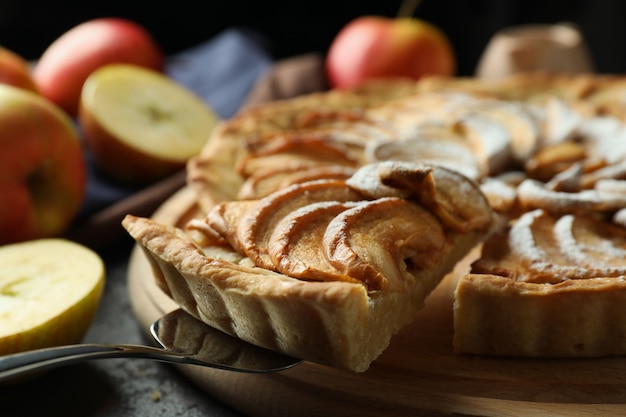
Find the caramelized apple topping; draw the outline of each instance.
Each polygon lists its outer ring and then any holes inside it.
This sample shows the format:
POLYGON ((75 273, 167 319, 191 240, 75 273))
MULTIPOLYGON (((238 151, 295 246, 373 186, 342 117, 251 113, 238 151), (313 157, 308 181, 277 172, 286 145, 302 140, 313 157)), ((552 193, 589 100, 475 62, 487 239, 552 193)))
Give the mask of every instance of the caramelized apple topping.
POLYGON ((518 189, 518 197, 521 203, 528 211, 537 208, 542 208, 554 213, 566 213, 587 211, 604 212, 613 212, 626 207, 626 194, 623 187, 601 187, 606 182, 598 182, 594 188, 590 190, 581 190, 576 192, 554 191, 547 188, 545 184, 531 179, 527 179, 521 183, 518 189))
POLYGON ((492 212, 477 183, 455 171, 440 167, 396 161, 388 161, 369 165, 360 169, 347 181, 350 186, 373 198, 379 198, 389 196, 415 199, 434 213, 449 227, 458 231, 465 231, 483 228, 490 224, 492 220, 492 212))
POLYGON ((491 209, 475 183, 457 172, 438 167, 409 163, 383 162, 362 167, 346 180, 323 179, 298 183, 255 200, 228 201, 217 205, 208 213, 204 226, 194 225, 194 231, 205 232, 208 239, 219 235, 241 254, 249 258, 258 266, 304 280, 360 282, 371 291, 400 287, 416 271, 433 267, 449 248, 452 233, 473 230, 487 230, 491 223, 491 209))
POLYGON ((228 240, 234 248, 252 259, 256 265, 268 269, 276 269, 268 254, 269 237, 281 219, 290 212, 306 205, 322 201, 357 201, 364 199, 362 195, 351 188, 343 181, 325 180, 319 180, 295 185, 271 194, 259 200, 235 201, 224 202, 216 206, 207 216, 207 222, 228 240))
POLYGON ((349 208, 354 207, 361 203, 355 202, 324 201, 309 204, 293 211, 280 220, 270 237, 268 248, 268 253, 273 263, 278 271, 290 276, 308 280, 361 282, 355 278, 335 267, 326 255, 323 239, 328 223, 341 213, 349 208))
POLYGON ((511 278, 517 281, 554 284, 568 280, 608 277, 620 278, 626 275, 626 265, 623 261, 626 250, 626 230, 597 215, 588 213, 555 215, 540 209, 524 213, 504 233, 494 236, 485 243, 481 259, 475 262, 472 269, 474 273, 494 274, 511 278))
POLYGON ((388 197, 365 202, 342 212, 331 220, 327 226, 323 238, 323 243, 326 256, 335 267, 347 275, 357 277, 365 283, 370 290, 385 289, 390 282, 398 285, 405 279, 404 270, 414 268, 419 269, 432 267, 439 261, 446 247, 447 241, 442 225, 434 215, 421 206, 404 199, 388 197))

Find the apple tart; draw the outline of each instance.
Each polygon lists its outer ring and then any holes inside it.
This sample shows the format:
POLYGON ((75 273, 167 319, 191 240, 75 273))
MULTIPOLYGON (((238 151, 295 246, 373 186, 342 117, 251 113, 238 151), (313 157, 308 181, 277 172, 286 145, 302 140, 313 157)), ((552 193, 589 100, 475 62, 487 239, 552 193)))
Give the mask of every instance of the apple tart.
POLYGON ((147 254, 159 286, 188 312, 216 328, 250 342, 312 361, 358 372, 365 371, 388 344, 393 334, 413 320, 431 291, 460 259, 485 240, 481 256, 459 281, 455 297, 454 348, 459 353, 542 356, 588 356, 626 353, 622 320, 608 320, 606 315, 620 312, 624 273, 620 255, 626 248, 621 225, 626 223, 626 131, 619 101, 626 84, 619 77, 532 74, 495 82, 458 78, 431 78, 416 82, 377 82, 358 90, 319 93, 249 108, 217 128, 200 154, 188 160, 188 185, 196 195, 198 215, 181 229, 128 215, 122 224, 147 254))

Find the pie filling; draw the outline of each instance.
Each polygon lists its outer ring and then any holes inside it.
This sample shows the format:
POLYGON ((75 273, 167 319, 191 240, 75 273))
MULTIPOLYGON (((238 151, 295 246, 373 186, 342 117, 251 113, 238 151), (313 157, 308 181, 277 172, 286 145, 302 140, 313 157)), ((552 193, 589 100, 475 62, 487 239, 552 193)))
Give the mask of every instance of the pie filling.
POLYGON ((224 241, 240 255, 249 259, 258 267, 285 274, 297 279, 317 281, 343 281, 363 284, 368 291, 379 291, 391 287, 397 289, 404 287, 403 280, 413 278, 412 273, 424 269, 432 269, 449 252, 455 233, 489 229, 492 219, 490 209, 475 183, 457 172, 440 167, 404 162, 388 161, 366 165, 344 180, 338 179, 323 179, 300 182, 276 191, 256 200, 239 200, 222 202, 209 211, 204 220, 192 222, 189 227, 203 234, 201 241, 224 241))

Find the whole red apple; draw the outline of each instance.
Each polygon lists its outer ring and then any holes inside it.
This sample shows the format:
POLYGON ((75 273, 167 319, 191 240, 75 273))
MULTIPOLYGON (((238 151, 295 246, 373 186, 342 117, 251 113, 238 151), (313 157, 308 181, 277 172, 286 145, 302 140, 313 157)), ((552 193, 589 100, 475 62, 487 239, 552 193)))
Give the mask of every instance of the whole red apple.
POLYGON ((79 137, 73 122, 63 111, 40 95, 8 85, 0 85, 0 245, 39 238, 59 235, 67 228, 81 207, 84 198, 86 183, 86 166, 79 137))
POLYGON ((0 84, 6 84, 25 89, 34 92, 39 92, 32 77, 29 63, 26 59, 11 50, 4 47, 0 46, 0 84))
POLYGON ((160 47, 147 29, 135 22, 120 18, 98 18, 78 25, 66 32, 57 39, 45 50, 33 71, 34 81, 43 95, 66 111, 70 116, 76 116, 83 82, 95 70, 109 63, 127 63, 162 71, 165 58, 160 47))
POLYGON ((456 65, 454 50, 447 36, 437 27, 427 22, 413 18, 391 18, 375 16, 362 16, 348 23, 337 35, 331 44, 326 59, 326 70, 329 82, 332 87, 341 89, 355 87, 370 79, 396 77, 407 77, 413 79, 418 79, 426 75, 441 75, 448 76, 454 74, 456 65))

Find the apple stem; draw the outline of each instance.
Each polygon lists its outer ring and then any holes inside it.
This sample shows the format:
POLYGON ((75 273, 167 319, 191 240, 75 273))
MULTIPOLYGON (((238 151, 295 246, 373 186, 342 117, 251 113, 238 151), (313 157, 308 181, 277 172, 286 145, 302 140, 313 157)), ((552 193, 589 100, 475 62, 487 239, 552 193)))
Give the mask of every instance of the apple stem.
POLYGON ((421 0, 403 0, 400 6, 397 16, 399 18, 406 18, 413 17, 415 11, 421 2, 421 0))

